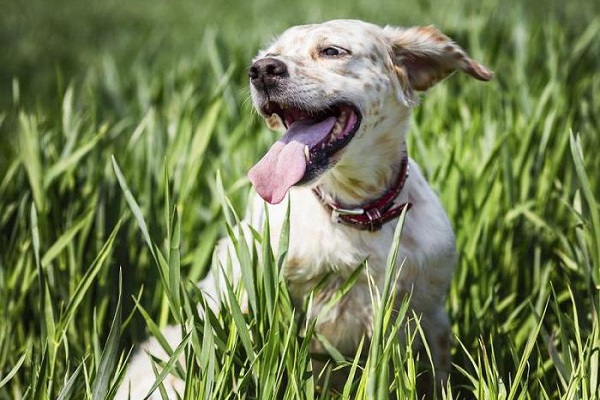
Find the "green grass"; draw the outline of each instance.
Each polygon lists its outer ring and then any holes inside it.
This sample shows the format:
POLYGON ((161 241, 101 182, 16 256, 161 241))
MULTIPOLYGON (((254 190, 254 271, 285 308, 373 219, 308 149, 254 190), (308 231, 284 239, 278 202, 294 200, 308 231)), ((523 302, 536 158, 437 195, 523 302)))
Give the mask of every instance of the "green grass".
MULTIPOLYGON (((376 4, 371 1, 286 4, 266 1, 240 2, 226 10, 221 2, 87 2, 34 0, 25 8, 12 1, 2 5, 0 36, 7 45, 0 61, 0 399, 109 399, 130 348, 168 323, 183 322, 187 340, 174 352, 184 354, 189 372, 187 398, 313 398, 319 389, 310 376, 307 340, 297 338, 300 330, 278 268, 282 260, 258 245, 267 230, 257 233, 254 249, 240 243, 237 250, 245 265, 245 282, 251 293, 251 314, 243 314, 234 306, 201 320, 194 305, 202 301, 193 284, 207 272, 217 238, 229 233, 245 206, 250 186, 244 174, 275 138, 251 111, 244 70, 260 45, 290 24, 340 17, 362 18, 383 24, 436 24, 497 74, 487 85, 457 74, 429 92, 415 113, 409 149, 440 196, 455 227, 460 257, 448 301, 455 339, 452 380, 448 398, 529 399, 598 399, 600 376, 600 159, 595 152, 600 148, 600 5, 594 1, 563 2, 471 1, 376 4), (265 252, 262 268, 257 268, 257 252, 265 252)), ((363 351, 366 363, 343 359, 332 348, 332 357, 355 377, 340 395, 324 392, 320 398, 385 398, 390 387, 400 398, 414 398, 415 371, 422 362, 394 337, 400 327, 391 320, 388 306, 378 310, 375 344, 363 351)), ((182 370, 171 362, 167 369, 182 370)))

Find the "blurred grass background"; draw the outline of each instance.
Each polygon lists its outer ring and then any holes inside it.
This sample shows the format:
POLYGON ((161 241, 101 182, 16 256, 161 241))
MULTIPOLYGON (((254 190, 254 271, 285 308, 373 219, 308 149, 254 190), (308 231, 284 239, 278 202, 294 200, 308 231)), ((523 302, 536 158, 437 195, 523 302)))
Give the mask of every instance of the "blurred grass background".
POLYGON ((289 25, 339 18, 357 18, 390 25, 434 24, 459 42, 473 57, 496 71, 496 79, 487 85, 456 75, 429 92, 416 112, 409 148, 442 198, 456 229, 461 257, 448 302, 458 342, 455 351, 454 396, 460 398, 598 398, 600 234, 598 212, 600 159, 595 154, 600 145, 600 2, 588 0, 578 2, 473 0, 401 2, 353 1, 308 2, 242 1, 145 1, 3 0, 0 4, 0 399, 111 396, 102 376, 114 372, 105 364, 148 335, 147 321, 137 312, 128 320, 136 299, 160 325, 174 320, 168 306, 174 290, 163 286, 145 235, 140 233, 140 219, 117 178, 110 156, 115 157, 158 250, 169 255, 173 236, 172 206, 177 206, 181 227, 181 280, 196 281, 207 269, 215 241, 225 232, 216 171, 236 211, 243 212, 249 187, 244 175, 274 137, 251 112, 245 71, 257 49, 289 25), (123 319, 128 321, 118 344, 109 334, 118 303, 119 268, 123 268, 123 319))
POLYGON ((178 59, 192 58, 202 53, 202 40, 207 30, 219 31, 219 39, 237 55, 252 56, 257 43, 263 43, 290 25, 337 18, 360 18, 380 24, 410 25, 430 23, 454 32, 466 32, 474 27, 489 23, 488 30, 493 35, 501 28, 505 34, 518 23, 526 23, 534 29, 540 29, 546 24, 557 25, 568 34, 576 37, 599 11, 595 1, 562 2, 558 0, 540 1, 438 1, 402 2, 342 1, 320 2, 230 1, 226 2, 182 0, 165 1, 149 0, 116 1, 31 0, 26 3, 14 0, 3 0, 0 29, 0 42, 2 46, 0 80, 3 106, 10 104, 11 79, 18 78, 24 91, 42 95, 55 95, 74 78, 82 79, 90 67, 96 65, 105 55, 114 58, 122 73, 125 67, 142 55, 148 56, 147 63, 173 64, 178 59))

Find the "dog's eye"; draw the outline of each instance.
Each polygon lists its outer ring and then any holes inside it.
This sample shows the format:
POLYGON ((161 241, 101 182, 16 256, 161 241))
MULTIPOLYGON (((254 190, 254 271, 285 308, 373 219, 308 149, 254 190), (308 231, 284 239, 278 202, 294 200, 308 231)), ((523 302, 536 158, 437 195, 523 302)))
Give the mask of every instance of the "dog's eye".
POLYGON ((349 52, 348 51, 338 47, 332 46, 331 46, 323 48, 320 52, 321 56, 328 57, 338 57, 349 54, 349 52))

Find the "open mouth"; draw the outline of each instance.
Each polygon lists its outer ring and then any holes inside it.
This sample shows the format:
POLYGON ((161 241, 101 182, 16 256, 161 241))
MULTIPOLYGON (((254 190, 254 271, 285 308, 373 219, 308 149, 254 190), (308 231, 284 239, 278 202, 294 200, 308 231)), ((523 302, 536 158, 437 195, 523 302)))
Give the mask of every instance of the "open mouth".
POLYGON ((319 176, 334 164, 333 156, 345 147, 352 139, 360 126, 361 115, 355 106, 348 103, 337 103, 320 110, 307 110, 280 103, 268 102, 260 111, 267 117, 277 115, 287 129, 286 133, 275 143, 267 153, 249 172, 248 176, 260 196, 269 203, 276 204, 282 201, 291 186, 310 182, 319 176))

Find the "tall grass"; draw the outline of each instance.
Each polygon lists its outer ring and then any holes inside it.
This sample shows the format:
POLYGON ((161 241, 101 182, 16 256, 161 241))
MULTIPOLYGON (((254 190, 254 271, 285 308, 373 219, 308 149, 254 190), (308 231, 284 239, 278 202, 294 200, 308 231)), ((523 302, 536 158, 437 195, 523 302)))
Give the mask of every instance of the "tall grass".
MULTIPOLYGON (((83 6, 69 8, 67 0, 57 3, 67 11, 48 20, 41 18, 48 6, 37 4, 26 12, 36 16, 40 32, 27 31, 13 58, 3 54, 4 68, 17 78, 3 84, 0 130, 0 399, 111 398, 132 345, 170 323, 181 324, 185 340, 165 370, 183 374, 176 357, 182 354, 188 371, 185 398, 386 398, 391 391, 399 398, 414 398, 418 366, 426 362, 396 340, 398 329, 385 306, 379 309, 376 340, 353 359, 345 359, 332 348, 330 369, 343 368, 353 377, 340 393, 327 391, 327 377, 319 383, 312 379, 308 341, 312 332, 292 306, 279 270, 286 250, 267 247, 268 225, 253 234, 253 246, 241 241, 236 249, 244 263, 244 284, 250 293, 250 313, 242 313, 237 302, 239 288, 229 287, 229 307, 200 319, 195 306, 203 301, 194 284, 207 272, 217 238, 231 234, 246 205, 249 186, 244 174, 275 138, 250 111, 244 71, 255 49, 288 24, 340 17, 336 2, 289 6, 262 1, 241 4, 222 17, 217 3, 176 2, 171 8, 152 1, 144 8, 133 1, 119 17, 112 13, 116 3, 106 2, 103 26, 119 26, 128 34, 87 41, 86 21, 98 16, 83 6), (64 26, 62 32, 80 32, 52 66, 40 59, 39 69, 33 69, 23 54, 38 54, 44 43, 43 27, 64 26), (134 20, 143 33, 140 37, 125 23, 134 20)), ((595 152, 600 145, 600 62, 598 4, 589 0, 562 6, 559 2, 463 2, 380 5, 359 1, 344 7, 341 15, 394 24, 434 23, 464 46, 471 55, 496 71, 496 80, 484 85, 457 74, 429 92, 415 112, 409 147, 439 195, 455 226, 460 257, 448 300, 455 338, 452 379, 446 398, 557 399, 598 399, 600 350, 600 174, 600 161, 595 152)), ((385 305, 386 293, 373 293, 385 305)))

